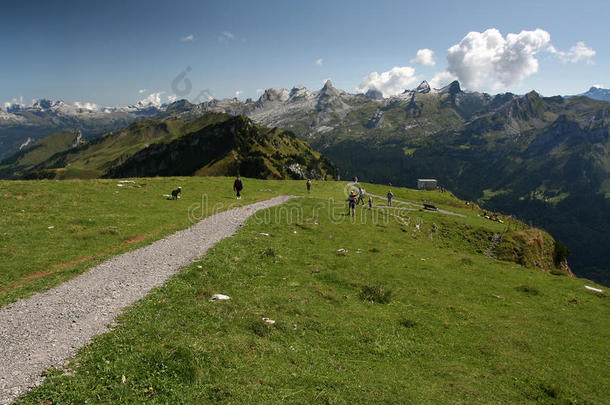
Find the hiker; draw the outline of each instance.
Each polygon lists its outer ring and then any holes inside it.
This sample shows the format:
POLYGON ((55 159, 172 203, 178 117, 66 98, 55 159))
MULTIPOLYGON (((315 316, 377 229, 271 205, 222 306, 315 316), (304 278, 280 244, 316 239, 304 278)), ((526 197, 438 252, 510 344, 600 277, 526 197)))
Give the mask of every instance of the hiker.
POLYGON ((357 205, 360 204, 364 205, 364 189, 361 187, 359 187, 357 202, 356 203, 357 205))
POLYGON ((309 193, 311 189, 311 182, 309 178, 306 183, 307 191, 309 193))
POLYGON ((393 194, 390 189, 387 194, 388 204, 388 206, 392 207, 392 200, 393 194))
POLYGON ((352 191, 351 191, 348 197, 348 216, 355 216, 355 211, 357 195, 352 191))
POLYGON ((369 209, 372 209, 373 202, 372 197, 373 196, 369 196, 368 205, 369 209))
POLYGON ((233 190, 236 192, 236 196, 238 200, 241 199, 241 192, 243 188, 243 183, 241 180, 239 175, 237 175, 236 179, 233 186, 233 190))

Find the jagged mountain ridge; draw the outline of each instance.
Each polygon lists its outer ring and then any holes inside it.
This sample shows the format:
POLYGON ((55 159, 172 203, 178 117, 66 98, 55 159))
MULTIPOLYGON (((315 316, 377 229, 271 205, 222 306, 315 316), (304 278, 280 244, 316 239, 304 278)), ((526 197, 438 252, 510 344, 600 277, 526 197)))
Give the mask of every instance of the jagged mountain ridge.
POLYGON ((579 96, 585 96, 595 100, 610 101, 610 89, 607 89, 596 86, 592 86, 587 92, 579 94, 579 96))
POLYGON ((0 108, 0 160, 22 149, 22 145, 30 143, 55 133, 63 131, 80 131, 86 139, 90 139, 112 130, 124 127, 135 121, 152 118, 161 111, 165 110, 166 106, 160 106, 149 103, 140 102, 134 105, 127 106, 98 108, 87 103, 82 106, 68 104, 60 100, 52 100, 42 99, 36 101, 30 106, 18 104, 10 105, 0 108))

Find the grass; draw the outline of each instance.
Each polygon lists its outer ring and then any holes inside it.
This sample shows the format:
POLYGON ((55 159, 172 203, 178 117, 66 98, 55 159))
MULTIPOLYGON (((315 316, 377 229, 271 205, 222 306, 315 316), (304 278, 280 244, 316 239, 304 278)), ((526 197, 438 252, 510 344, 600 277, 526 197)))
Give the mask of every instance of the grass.
MULTIPOLYGON (((344 203, 335 211, 326 198, 342 199, 341 183, 316 183, 313 194, 270 210, 269 222, 262 213, 251 219, 234 237, 223 240, 198 262, 188 266, 164 285, 126 311, 112 331, 96 338, 92 344, 81 349, 65 370, 49 370, 45 384, 20 399, 17 403, 204 403, 208 402, 255 403, 603 403, 607 398, 608 376, 607 343, 610 338, 610 302, 607 297, 584 290, 583 280, 557 276, 513 263, 489 259, 477 252, 478 240, 456 237, 465 221, 484 227, 496 225, 476 217, 433 217, 434 213, 411 211, 409 224, 389 215, 390 209, 358 209, 355 221, 346 216, 344 203), (209 297, 217 293, 228 294, 232 300, 209 302, 209 297), (264 323, 263 318, 275 320, 273 324, 264 323), (387 303, 376 302, 387 295, 387 303), (433 221, 439 230, 431 232, 433 221)), ((303 182, 257 182, 246 181, 249 190, 260 189, 261 197, 300 191, 303 182)), ((216 184, 224 191, 228 179, 180 179, 183 188, 216 184)), ((176 181, 155 179, 161 189, 176 181)), ((63 187, 63 183, 42 183, 42 187, 63 187)))
MULTIPOLYGON (((22 181, 0 181, 0 306, 58 284, 115 255, 140 247, 190 225, 212 212, 268 199, 281 194, 302 194, 305 188, 304 182, 280 182, 245 179, 244 199, 236 201, 232 189, 232 178, 156 178, 152 179, 136 179, 134 183, 124 183, 120 188, 118 180, 22 181), (182 198, 176 201, 167 200, 164 196, 180 185, 183 189, 182 198), (207 211, 201 208, 203 203, 207 204, 207 211)), ((326 182, 314 182, 314 192, 340 193, 340 189, 326 182)))

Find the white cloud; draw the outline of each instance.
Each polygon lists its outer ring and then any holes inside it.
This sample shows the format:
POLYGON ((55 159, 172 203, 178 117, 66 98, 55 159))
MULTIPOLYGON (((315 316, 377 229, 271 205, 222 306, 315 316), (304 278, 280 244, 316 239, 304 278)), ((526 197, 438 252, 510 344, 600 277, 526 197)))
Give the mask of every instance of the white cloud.
POLYGON ((538 61, 534 56, 550 44, 550 35, 547 31, 540 29, 532 31, 522 31, 518 34, 508 33, 505 39, 495 27, 482 32, 470 32, 457 44, 450 47, 447 58, 448 64, 447 71, 455 76, 468 89, 475 90, 492 91, 518 83, 538 71, 538 61))
POLYGON ((23 101, 23 96, 20 96, 19 99, 15 98, 14 98, 9 101, 3 103, 4 109, 7 109, 11 107, 16 105, 19 106, 24 106, 23 101))
POLYGON ((78 101, 74 103, 74 105, 75 107, 92 111, 97 111, 99 108, 97 104, 88 102, 82 103, 78 101))
POLYGON ((235 98, 239 98, 240 95, 244 93, 242 92, 244 91, 239 90, 235 91, 235 98))
POLYGON ((260 94, 264 93, 265 89, 259 88, 257 88, 256 91, 256 95, 258 96, 260 94))
POLYGON ((399 94, 409 87, 418 80, 417 76, 415 74, 415 69, 408 67, 394 67, 390 70, 380 74, 377 72, 373 72, 363 79, 360 85, 356 90, 359 92, 365 92, 370 89, 375 89, 382 92, 385 98, 387 97, 399 94))
POLYGON ((317 64, 315 65, 321 66, 323 64, 323 60, 324 59, 320 58, 318 59, 317 59, 315 63, 317 64))
POLYGON ((194 35, 192 34, 190 34, 186 36, 181 38, 180 41, 184 42, 193 41, 194 39, 194 35))
POLYGON ((223 43, 234 40, 235 39, 235 35, 231 32, 229 31, 225 31, 219 36, 218 37, 218 41, 223 43))
POLYGON ((604 88, 606 87, 602 84, 595 84, 591 87, 600 88, 604 88))
POLYGON ((452 73, 445 71, 435 74, 434 77, 430 80, 429 85, 434 89, 439 89, 447 85, 453 81, 457 79, 452 73))
POLYGON ((162 92, 158 92, 149 94, 147 97, 137 102, 137 105, 141 107, 152 106, 156 107, 160 107, 162 104, 161 100, 161 96, 166 93, 163 90, 162 92))
POLYGON ((425 48, 423 49, 419 49, 417 52, 416 56, 411 62, 429 66, 434 66, 435 64, 434 55, 434 51, 433 51, 429 49, 425 48))
POLYGON ((567 51, 563 51, 557 50, 554 46, 550 45, 548 49, 551 53, 559 57, 560 60, 564 63, 577 63, 584 60, 588 64, 594 64, 593 58, 596 54, 595 50, 587 46, 583 41, 579 41, 567 51))
POLYGON ((148 90, 146 89, 139 89, 138 92, 140 94, 142 94, 148 90))
POLYGON ((177 96, 174 94, 167 96, 168 102, 171 103, 175 102, 177 100, 177 96))

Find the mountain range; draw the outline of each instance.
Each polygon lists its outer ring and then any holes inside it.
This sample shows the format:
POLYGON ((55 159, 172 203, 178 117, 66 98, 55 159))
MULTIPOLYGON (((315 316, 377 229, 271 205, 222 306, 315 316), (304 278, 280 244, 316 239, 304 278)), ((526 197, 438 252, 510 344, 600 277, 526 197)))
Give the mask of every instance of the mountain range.
MULTIPOLYGON (((495 95, 463 91, 457 81, 435 90, 426 82, 397 96, 386 98, 373 88, 364 94, 351 94, 336 88, 328 80, 321 90, 311 91, 299 85, 291 89, 267 89, 258 100, 222 99, 196 104, 181 100, 145 113, 156 120, 191 122, 211 112, 246 116, 260 125, 288 130, 331 159, 338 166, 341 177, 357 177, 372 182, 415 187, 417 178, 433 177, 461 198, 478 202, 487 208, 513 214, 548 230, 571 248, 570 262, 577 274, 605 282, 610 281, 609 253, 610 239, 606 231, 610 228, 610 102, 592 99, 600 89, 590 90, 588 96, 543 97, 535 92, 519 95, 508 93, 495 95)), ((130 119, 142 119, 133 111, 130 119)))

